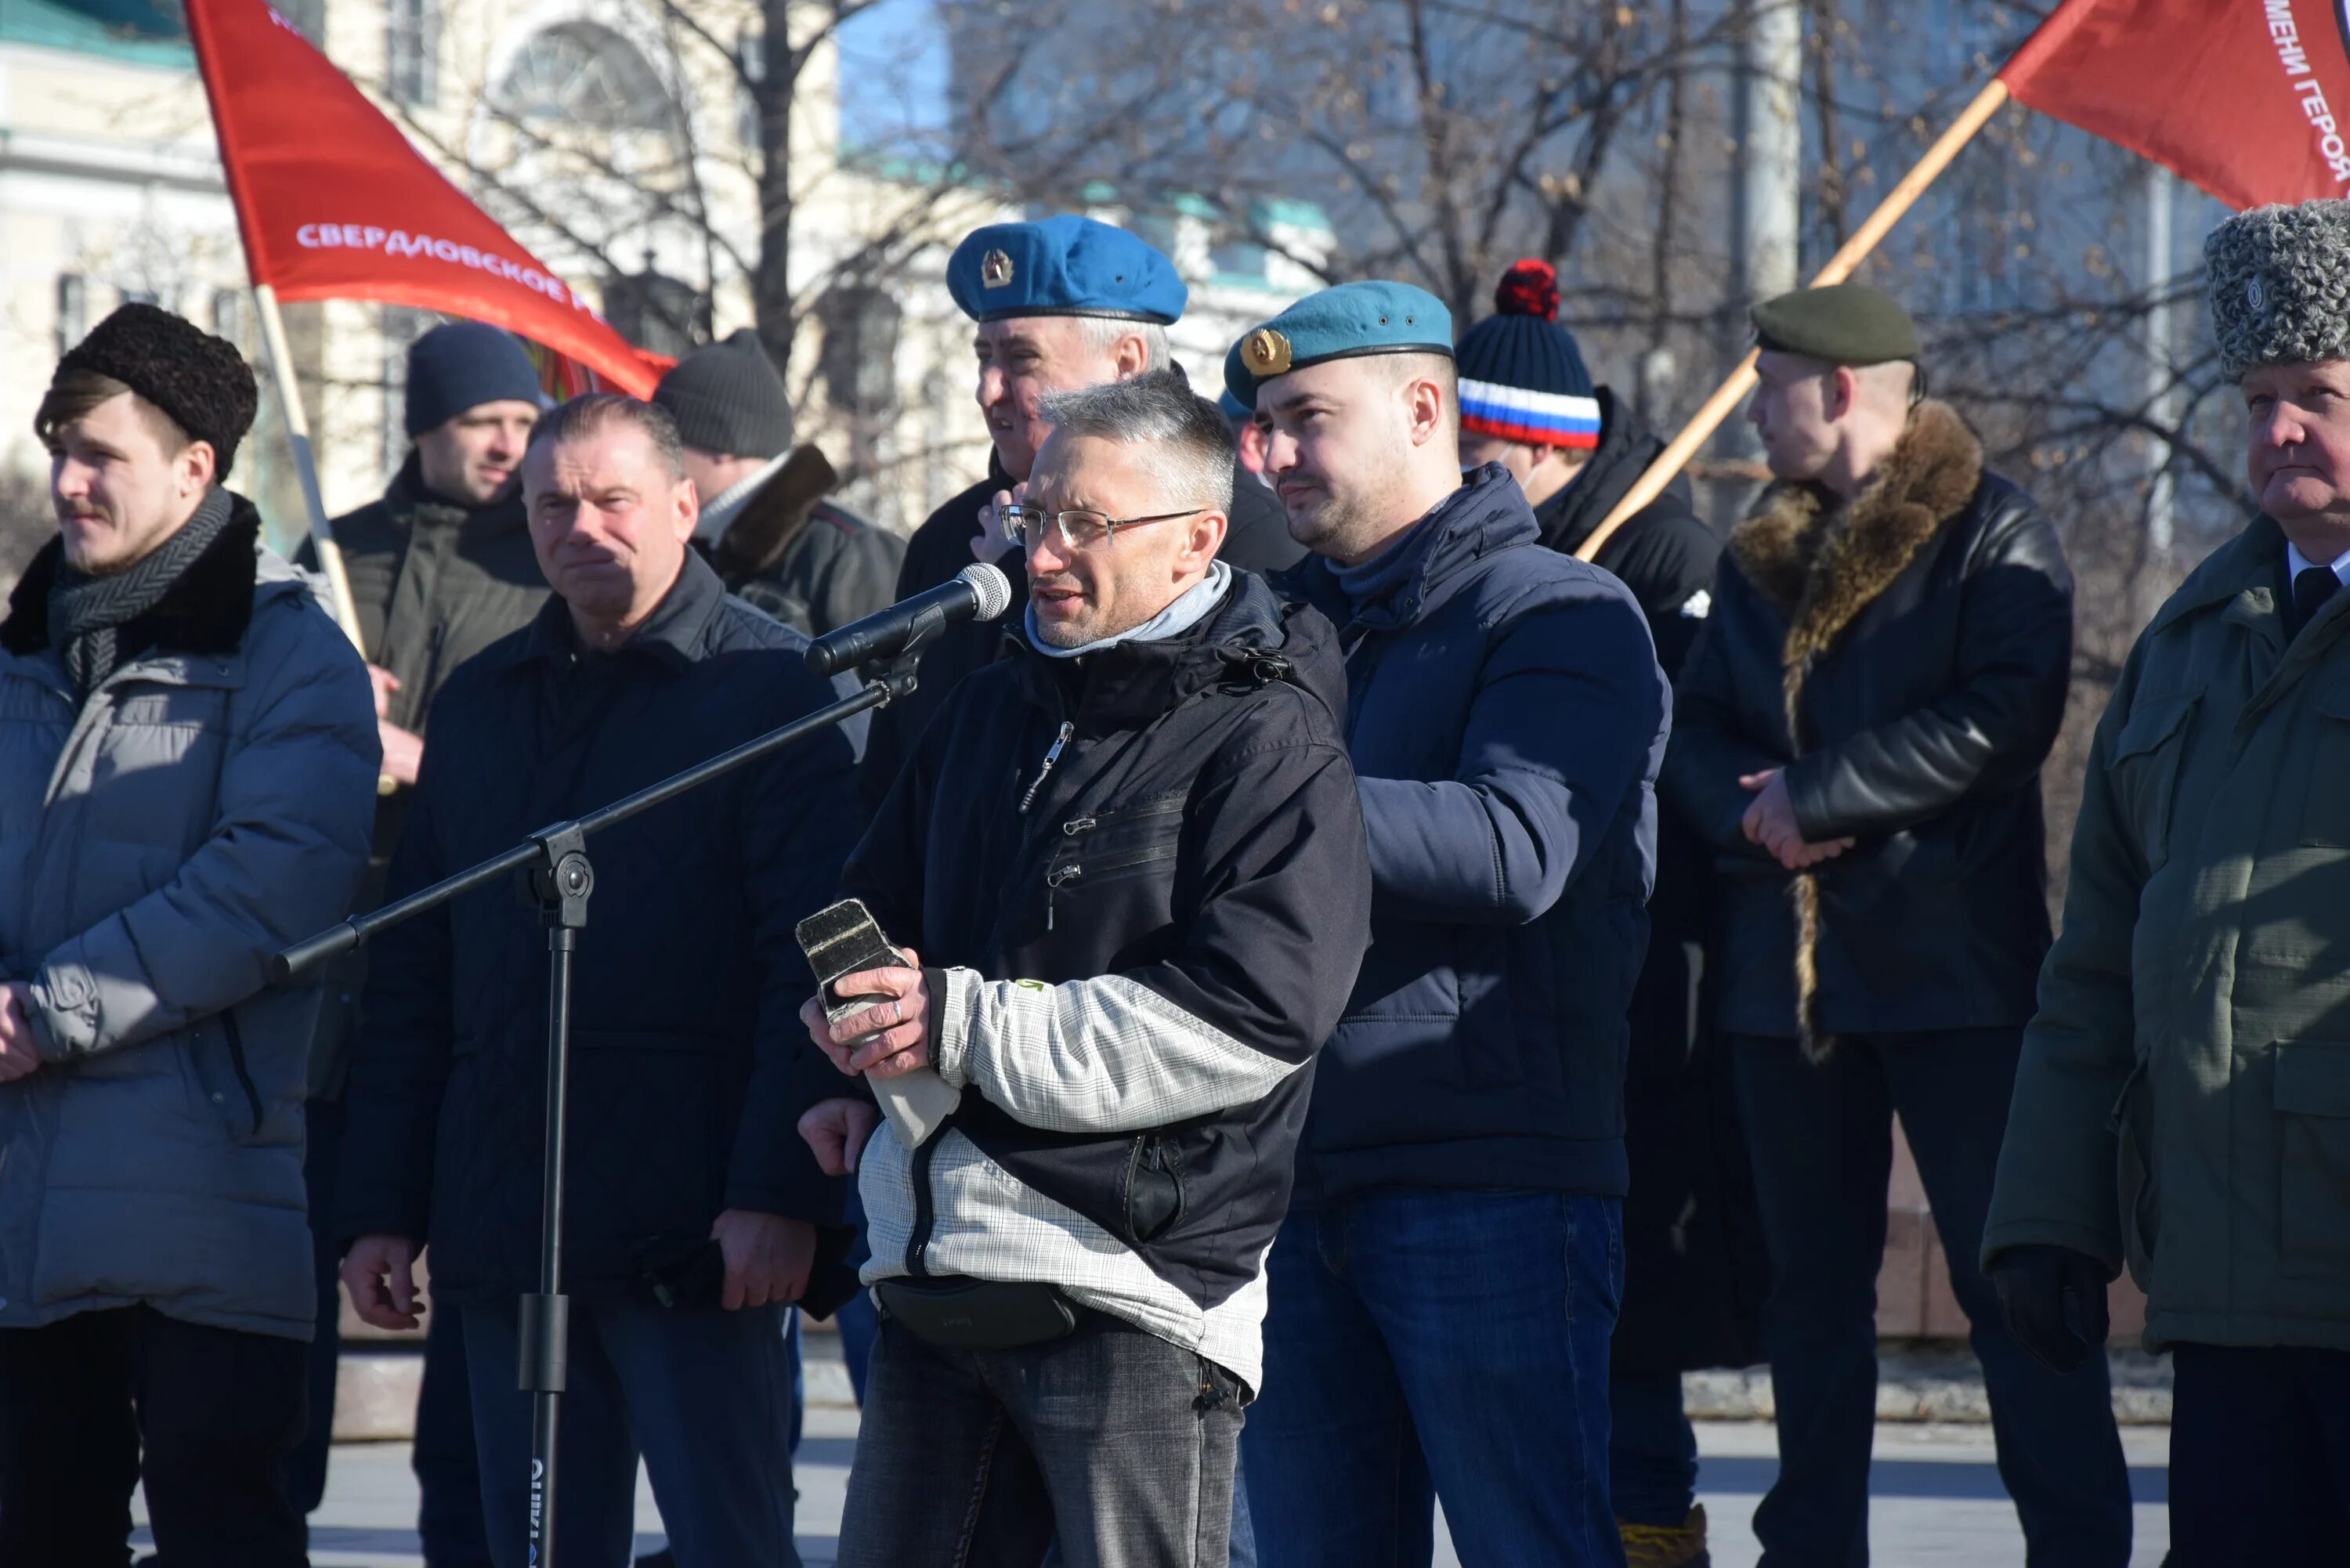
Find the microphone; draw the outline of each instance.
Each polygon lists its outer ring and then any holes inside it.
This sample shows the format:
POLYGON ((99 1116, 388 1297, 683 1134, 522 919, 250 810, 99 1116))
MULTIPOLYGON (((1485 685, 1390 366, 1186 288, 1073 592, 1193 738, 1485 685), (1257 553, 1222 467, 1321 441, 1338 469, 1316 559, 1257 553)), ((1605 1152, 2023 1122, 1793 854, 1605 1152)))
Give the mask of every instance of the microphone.
POLYGON ((1006 576, 993 565, 974 562, 948 584, 908 597, 884 610, 828 632, 812 642, 806 656, 806 665, 818 675, 828 676, 874 660, 893 658, 912 646, 925 646, 947 625, 967 620, 992 621, 1003 616, 1010 607, 1013 593, 1006 576))

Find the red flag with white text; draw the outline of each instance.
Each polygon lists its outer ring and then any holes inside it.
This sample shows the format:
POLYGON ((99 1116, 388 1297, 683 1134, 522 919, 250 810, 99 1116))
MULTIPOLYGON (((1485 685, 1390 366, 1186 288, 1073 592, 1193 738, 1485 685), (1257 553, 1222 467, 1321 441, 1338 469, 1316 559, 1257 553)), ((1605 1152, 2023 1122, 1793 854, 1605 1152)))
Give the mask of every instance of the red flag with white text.
POLYGON ((2158 161, 2233 207, 2350 195, 2350 0, 2067 0, 1998 73, 2016 99, 2158 161))
POLYGON ((584 368, 619 389, 648 397, 669 361, 634 348, 558 275, 531 254, 411 146, 405 135, 288 22, 261 0, 185 0, 190 32, 211 106, 253 282, 273 286, 281 299, 365 298, 437 311, 500 326, 584 368))

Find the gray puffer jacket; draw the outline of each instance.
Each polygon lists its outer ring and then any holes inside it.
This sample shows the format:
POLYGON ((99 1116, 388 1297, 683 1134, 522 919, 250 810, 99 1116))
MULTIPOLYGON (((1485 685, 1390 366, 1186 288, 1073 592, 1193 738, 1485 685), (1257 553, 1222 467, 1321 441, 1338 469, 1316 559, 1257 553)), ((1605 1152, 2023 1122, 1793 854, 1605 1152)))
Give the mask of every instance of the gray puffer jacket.
POLYGON ((368 851, 380 754, 369 684, 359 657, 290 565, 256 549, 260 522, 249 502, 234 497, 232 523, 152 611, 120 630, 120 667, 78 705, 48 636, 47 597, 59 556, 55 542, 34 560, 0 625, 0 974, 28 983, 44 1066, 0 1090, 0 1327, 38 1326, 78 1313, 142 1303, 193 1323, 307 1341, 317 1312, 302 1168, 307 1058, 318 1001, 317 985, 267 985, 271 952, 345 916, 368 851))

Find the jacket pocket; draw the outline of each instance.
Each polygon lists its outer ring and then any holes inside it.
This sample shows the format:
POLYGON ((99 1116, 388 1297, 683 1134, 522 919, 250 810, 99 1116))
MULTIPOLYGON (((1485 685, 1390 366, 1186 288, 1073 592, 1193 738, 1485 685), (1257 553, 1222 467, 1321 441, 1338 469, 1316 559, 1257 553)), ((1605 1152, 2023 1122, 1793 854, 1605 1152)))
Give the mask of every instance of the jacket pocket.
POLYGON ((2310 846, 2350 847, 2350 693, 2328 691, 2316 698, 2312 741, 2314 754, 2307 774, 2306 794, 2302 812, 2299 843, 2310 846))
POLYGON ((2288 1277, 2350 1278, 2350 1041, 2279 1041, 2274 1060, 2273 1094, 2280 1171, 2280 1271, 2288 1277))
POLYGON ((265 1117, 265 1103, 253 1076, 240 1026, 232 1009, 201 1019, 189 1032, 181 1054, 192 1092, 203 1102, 233 1141, 248 1145, 260 1138, 265 1117))
POLYGON ((2149 873, 2167 862, 2188 723, 2200 699, 2193 694, 2139 703, 2132 711, 2116 740, 2108 770, 2113 789, 2127 821, 2136 830, 2149 873))
POLYGON ((1062 824, 1060 839, 1048 860, 1045 877, 1045 929, 1053 929, 1075 909, 1085 911, 1087 893, 1132 879, 1147 877, 1171 886, 1184 824, 1188 794, 1176 791, 1111 810, 1075 817, 1062 824))
POLYGON ((2116 1137, 2116 1181, 2118 1214, 2125 1257, 2133 1277, 2143 1289, 2150 1288, 2159 1220, 2158 1191, 2150 1156, 2154 1147, 2147 1060, 2141 1056, 2129 1071, 2111 1113, 2109 1124, 2116 1137))

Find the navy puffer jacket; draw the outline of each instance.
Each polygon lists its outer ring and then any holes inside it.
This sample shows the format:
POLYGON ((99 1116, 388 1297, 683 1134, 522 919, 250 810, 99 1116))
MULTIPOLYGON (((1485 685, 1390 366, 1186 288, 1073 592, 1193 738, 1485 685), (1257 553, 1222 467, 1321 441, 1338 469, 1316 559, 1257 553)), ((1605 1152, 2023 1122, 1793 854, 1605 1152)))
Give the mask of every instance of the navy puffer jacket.
POLYGON ((1361 791, 1374 881, 1372 944, 1342 1023, 1323 1054, 1297 1180, 1299 1204, 1382 1186, 1526 1189, 1618 1196, 1627 1189, 1622 1100, 1627 1009, 1646 950, 1657 831, 1654 784, 1668 732, 1669 696, 1639 604, 1613 576, 1545 548, 1520 489, 1499 465, 1487 465, 1419 523, 1385 592, 1357 607, 1326 561, 1310 560, 1282 581, 1339 624, 1348 654, 1347 735, 1361 791))

